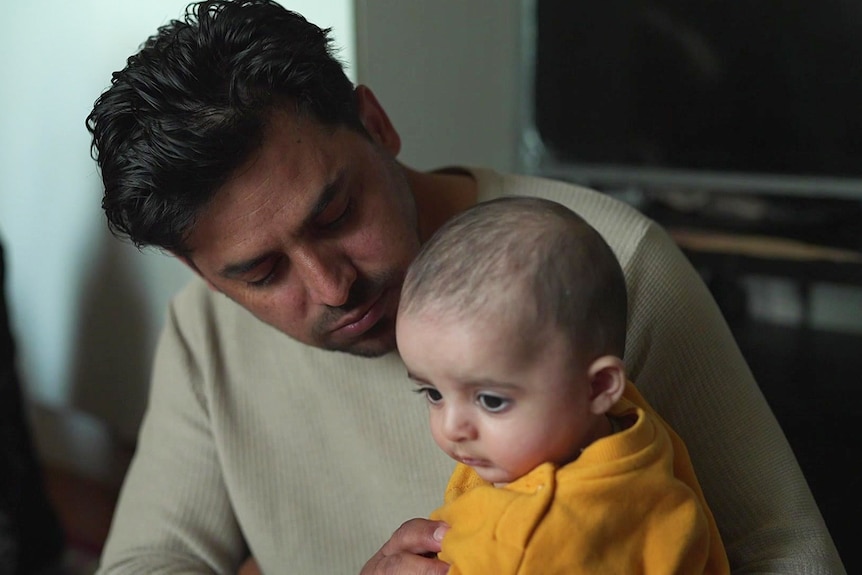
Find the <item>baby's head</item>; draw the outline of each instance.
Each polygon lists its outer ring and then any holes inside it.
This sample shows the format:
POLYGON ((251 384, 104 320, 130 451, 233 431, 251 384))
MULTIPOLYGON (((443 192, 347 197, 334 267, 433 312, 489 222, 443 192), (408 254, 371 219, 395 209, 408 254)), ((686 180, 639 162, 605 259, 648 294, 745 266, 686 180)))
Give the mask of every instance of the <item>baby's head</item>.
POLYGON ((602 237, 577 215, 558 203, 532 198, 505 198, 477 205, 449 221, 425 245, 409 269, 402 290, 396 329, 399 350, 411 376, 430 403, 432 435, 440 447, 455 459, 474 467, 481 477, 496 483, 508 483, 543 462, 568 463, 590 442, 608 433, 609 425, 605 414, 621 395, 625 380, 622 362, 625 340, 627 310, 625 281, 617 259, 602 237))

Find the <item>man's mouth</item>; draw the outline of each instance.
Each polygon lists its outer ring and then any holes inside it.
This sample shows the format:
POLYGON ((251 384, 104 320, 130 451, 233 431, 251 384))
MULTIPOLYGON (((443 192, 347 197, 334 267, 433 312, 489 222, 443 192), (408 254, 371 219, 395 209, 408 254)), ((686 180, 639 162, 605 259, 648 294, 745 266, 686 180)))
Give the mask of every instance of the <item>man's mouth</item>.
POLYGON ((360 307, 342 317, 338 323, 329 331, 333 334, 353 338, 361 335, 375 326, 385 313, 387 300, 385 296, 388 292, 384 290, 374 298, 360 307))

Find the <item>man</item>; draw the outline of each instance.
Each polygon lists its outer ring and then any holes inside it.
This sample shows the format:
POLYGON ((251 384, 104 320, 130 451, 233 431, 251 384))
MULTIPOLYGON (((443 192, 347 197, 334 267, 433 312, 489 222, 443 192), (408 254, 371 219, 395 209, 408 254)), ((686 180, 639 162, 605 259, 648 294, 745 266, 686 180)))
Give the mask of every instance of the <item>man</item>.
POLYGON ((406 371, 395 350, 394 321, 403 274, 421 244, 445 221, 472 204, 505 195, 533 195, 565 203, 599 230, 614 250, 625 272, 631 305, 627 367, 647 397, 685 439, 736 572, 835 572, 841 564, 789 449, 706 290, 684 258, 661 230, 631 209, 595 192, 555 182, 460 168, 421 173, 397 162, 401 139, 369 88, 352 86, 330 53, 327 33, 267 0, 214 1, 193 5, 185 19, 163 27, 117 74, 87 119, 105 186, 104 206, 112 230, 140 245, 155 245, 174 253, 201 277, 173 300, 157 352, 149 407, 104 554, 101 572, 232 572, 251 554, 266 573, 444 573, 447 566, 434 558, 447 526, 421 519, 437 506, 451 466, 426 436, 422 405, 405 386, 406 371))

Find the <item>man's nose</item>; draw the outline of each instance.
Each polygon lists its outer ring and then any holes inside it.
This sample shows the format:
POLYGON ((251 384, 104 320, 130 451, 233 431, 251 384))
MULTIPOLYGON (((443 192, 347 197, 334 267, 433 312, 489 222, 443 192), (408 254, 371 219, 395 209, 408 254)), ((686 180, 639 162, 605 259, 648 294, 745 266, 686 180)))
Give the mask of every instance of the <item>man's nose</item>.
POLYGON ((454 442, 459 442, 473 440, 477 439, 477 429, 471 417, 471 410, 465 406, 460 406, 446 405, 444 409, 442 424, 442 431, 447 440, 454 442))
POLYGON ((356 269, 346 257, 335 250, 309 247, 301 249, 294 257, 294 265, 311 300, 315 303, 332 307, 338 307, 344 305, 348 300, 351 287, 357 276, 356 269))

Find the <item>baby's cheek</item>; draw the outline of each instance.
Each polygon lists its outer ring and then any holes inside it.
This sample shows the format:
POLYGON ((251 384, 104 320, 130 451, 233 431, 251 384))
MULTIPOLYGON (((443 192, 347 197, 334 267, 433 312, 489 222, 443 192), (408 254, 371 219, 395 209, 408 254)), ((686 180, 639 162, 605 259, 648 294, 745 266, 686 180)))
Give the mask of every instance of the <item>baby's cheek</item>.
POLYGON ((439 429, 438 417, 436 415, 434 411, 429 409, 429 422, 432 436, 435 442, 442 450, 448 454, 448 442, 442 435, 439 429))

